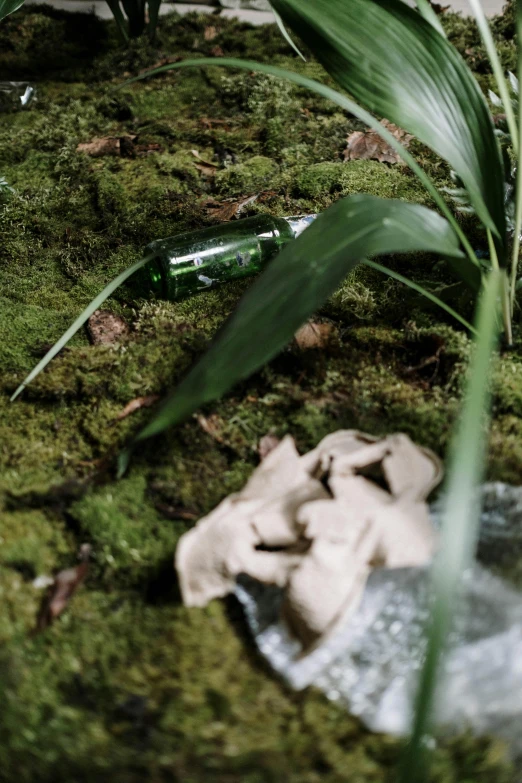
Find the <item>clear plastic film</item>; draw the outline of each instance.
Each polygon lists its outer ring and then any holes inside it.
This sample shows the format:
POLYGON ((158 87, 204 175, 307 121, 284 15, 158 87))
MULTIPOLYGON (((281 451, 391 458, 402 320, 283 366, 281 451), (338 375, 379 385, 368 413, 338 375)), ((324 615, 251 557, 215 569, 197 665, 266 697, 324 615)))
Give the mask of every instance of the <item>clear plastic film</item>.
POLYGON ((36 95, 35 86, 27 82, 4 81, 0 81, 0 112, 10 112, 25 109, 34 102, 36 95))
MULTIPOLYGON (((280 619, 283 589, 263 585, 247 577, 240 577, 236 590, 259 650, 286 682, 298 690, 312 684, 359 717, 370 729, 400 735, 407 734, 411 724, 411 708, 425 649, 424 631, 430 610, 430 567, 382 568, 371 571, 360 606, 335 633, 306 655, 280 619)), ((481 491, 483 503, 482 522, 477 556, 480 560, 463 578, 462 595, 437 691, 436 721, 439 727, 450 730, 471 729, 478 734, 494 734, 508 741, 514 757, 522 757, 522 594, 492 571, 515 574, 522 557, 522 488, 495 483, 484 485, 481 491)), ((431 508, 433 521, 438 524, 439 506, 431 508)))

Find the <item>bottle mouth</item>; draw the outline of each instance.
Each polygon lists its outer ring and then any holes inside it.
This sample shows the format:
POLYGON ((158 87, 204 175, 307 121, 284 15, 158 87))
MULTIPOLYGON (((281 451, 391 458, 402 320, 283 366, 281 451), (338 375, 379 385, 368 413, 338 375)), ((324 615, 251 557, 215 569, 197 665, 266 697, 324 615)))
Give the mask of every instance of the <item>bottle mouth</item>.
POLYGON ((293 216, 285 218, 286 222, 288 223, 292 230, 294 234, 294 239, 298 236, 314 221, 317 216, 316 212, 315 214, 293 216))

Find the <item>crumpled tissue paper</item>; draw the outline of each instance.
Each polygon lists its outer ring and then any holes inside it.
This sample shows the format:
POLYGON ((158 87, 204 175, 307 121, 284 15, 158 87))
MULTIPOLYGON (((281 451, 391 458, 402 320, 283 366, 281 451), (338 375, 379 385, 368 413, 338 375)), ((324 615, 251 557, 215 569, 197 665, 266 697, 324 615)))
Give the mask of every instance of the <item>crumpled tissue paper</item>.
MULTIPOLYGON (((227 499, 181 539, 175 556, 184 603, 201 607, 213 598, 234 591, 241 603, 258 648, 285 681, 298 690, 312 684, 360 718, 372 730, 402 735, 410 730, 412 702, 425 649, 424 630, 430 610, 430 564, 435 551, 440 505, 429 510, 424 500, 442 476, 442 466, 433 453, 414 445, 404 434, 378 440, 355 431, 341 431, 327 437, 312 451, 300 458, 290 437, 285 439, 264 460, 241 492, 227 499)), ((477 562, 463 577, 462 592, 437 694, 436 719, 440 727, 496 734, 507 740, 515 756, 522 756, 522 595, 477 562)), ((486 566, 509 567, 522 557, 522 488, 487 483, 481 490, 483 507, 478 555, 486 566)))

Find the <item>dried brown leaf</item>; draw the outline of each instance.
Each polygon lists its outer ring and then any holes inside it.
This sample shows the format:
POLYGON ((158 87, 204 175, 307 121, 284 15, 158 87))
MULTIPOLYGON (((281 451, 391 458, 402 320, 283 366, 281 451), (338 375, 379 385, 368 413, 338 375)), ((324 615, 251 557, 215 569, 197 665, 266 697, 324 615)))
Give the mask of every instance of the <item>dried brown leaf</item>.
POLYGON ((204 31, 204 38, 206 41, 210 41, 214 39, 218 34, 216 27, 211 25, 212 26, 207 26, 204 31))
POLYGON ((327 323, 308 322, 301 327, 295 334, 294 338, 297 345, 301 350, 324 348, 329 342, 334 332, 334 325, 327 323))
POLYGON ((198 151, 198 150, 194 149, 192 151, 191 149, 191 154, 201 163, 207 167, 218 168, 218 164, 212 162, 202 157, 198 151))
POLYGON ((92 157, 113 156, 129 156, 129 154, 134 148, 135 135, 128 136, 95 138, 88 142, 78 144, 76 148, 76 152, 82 152, 92 157))
POLYGON ((216 45, 211 48, 210 52, 211 56, 216 57, 223 57, 225 53, 224 54, 224 50, 218 45, 216 45))
POLYGON ((104 345, 115 344, 128 334, 129 328, 124 319, 117 315, 109 311, 103 310, 98 310, 88 319, 87 328, 91 342, 95 345, 104 345))
POLYGON ((207 214, 213 219, 217 221, 224 222, 229 221, 238 216, 248 204, 252 203, 258 198, 257 194, 238 200, 227 200, 220 202, 213 199, 207 200, 204 204, 207 214))
POLYGON ((88 562, 91 551, 90 545, 84 543, 80 550, 80 564, 74 567, 60 571, 54 578, 42 602, 36 623, 35 634, 43 631, 64 611, 72 597, 87 575, 88 569, 88 562))
POLYGON ((160 399, 160 395, 150 395, 146 396, 138 397, 129 402, 115 418, 115 421, 120 421, 142 408, 152 406, 160 399))
MULTIPOLYGON (((355 131, 347 137, 347 146, 344 152, 344 160, 358 160, 371 159, 393 164, 398 163, 402 163, 401 159, 397 154, 394 149, 385 142, 378 133, 373 130, 366 131, 355 131)), ((413 137, 413 136, 387 120, 382 120, 381 123, 394 137, 402 143, 404 147, 408 147, 413 137)))
POLYGON ((196 418, 198 423, 203 430, 218 443, 223 443, 223 438, 220 433, 223 427, 223 421, 216 413, 206 417, 200 414, 196 418))

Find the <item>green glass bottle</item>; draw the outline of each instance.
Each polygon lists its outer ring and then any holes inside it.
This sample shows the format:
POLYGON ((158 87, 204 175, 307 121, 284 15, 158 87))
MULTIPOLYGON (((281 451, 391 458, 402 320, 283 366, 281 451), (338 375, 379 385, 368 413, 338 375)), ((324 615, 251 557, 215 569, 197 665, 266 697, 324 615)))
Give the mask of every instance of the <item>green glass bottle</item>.
POLYGON ((316 215, 279 218, 264 214, 152 242, 144 249, 147 255, 155 255, 145 268, 154 291, 161 298, 173 300, 212 288, 225 282, 239 279, 256 274, 290 241, 299 235, 314 219, 316 215))

